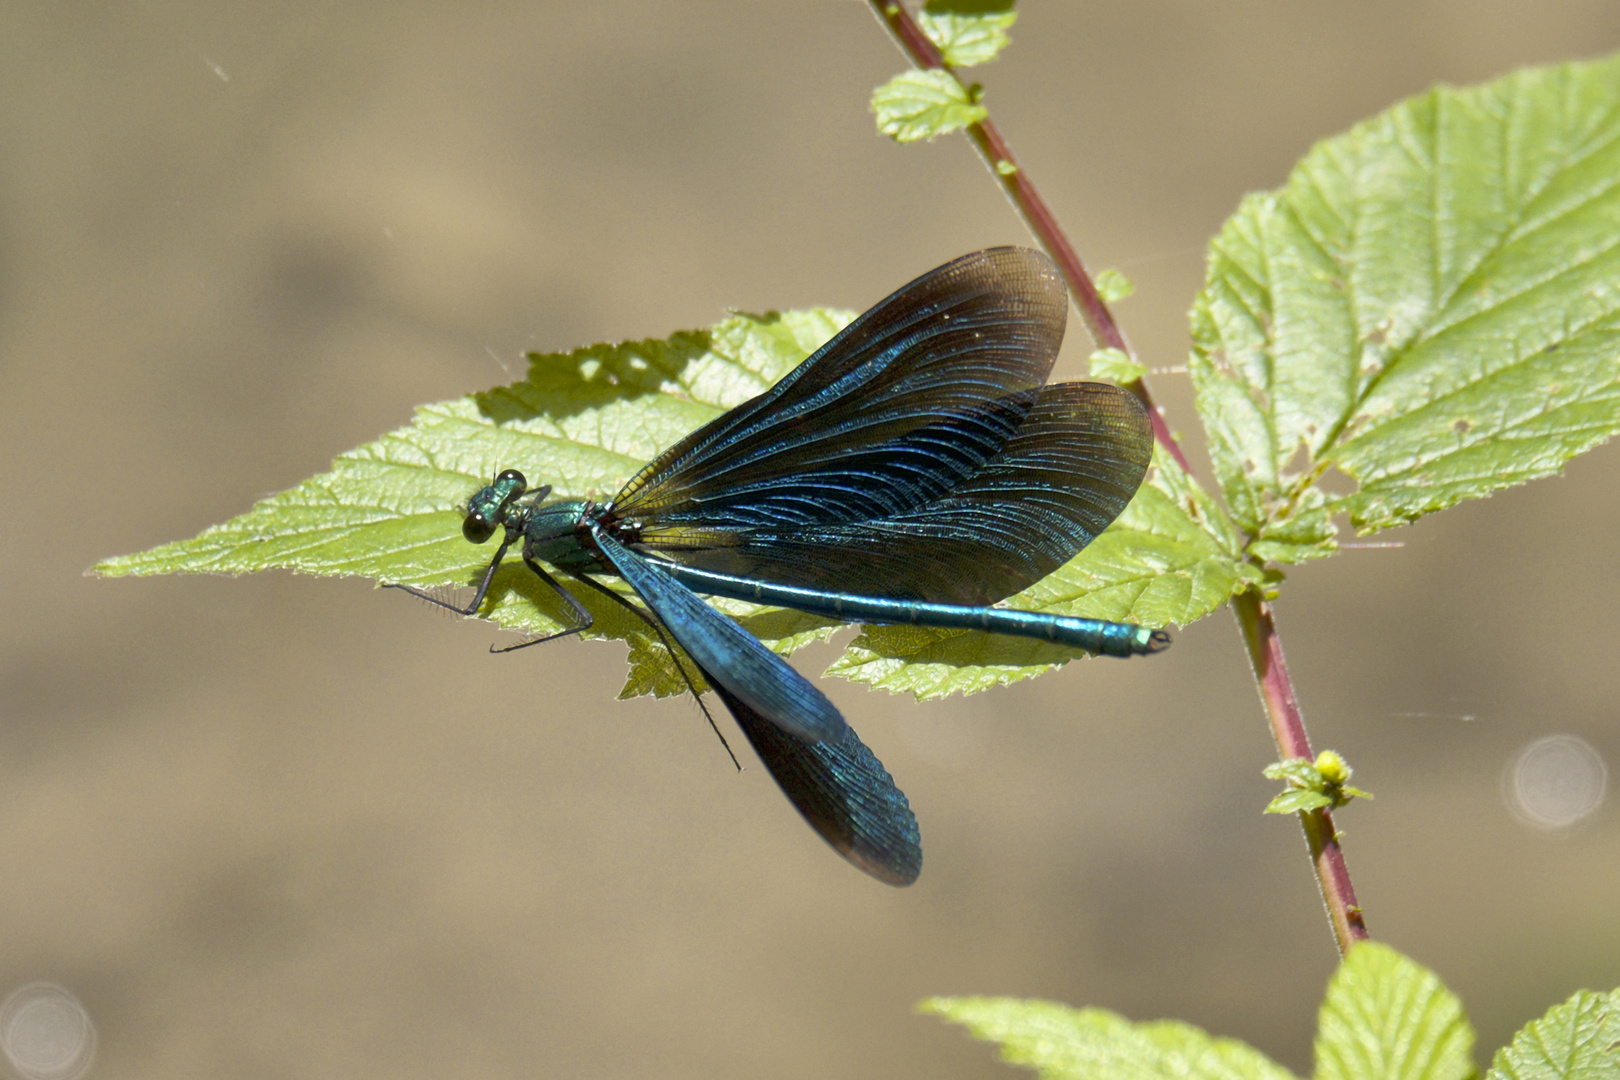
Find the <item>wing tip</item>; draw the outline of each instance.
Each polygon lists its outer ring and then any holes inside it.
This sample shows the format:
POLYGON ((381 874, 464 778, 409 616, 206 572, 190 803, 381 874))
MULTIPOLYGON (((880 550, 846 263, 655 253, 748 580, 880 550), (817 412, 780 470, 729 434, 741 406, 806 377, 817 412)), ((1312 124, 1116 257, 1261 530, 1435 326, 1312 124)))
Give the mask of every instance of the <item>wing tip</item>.
POLYGON ((920 846, 915 849, 914 856, 908 851, 905 858, 891 863, 879 861, 852 850, 838 849, 840 853, 855 867, 882 883, 899 888, 909 887, 919 879, 922 865, 922 855, 920 846))

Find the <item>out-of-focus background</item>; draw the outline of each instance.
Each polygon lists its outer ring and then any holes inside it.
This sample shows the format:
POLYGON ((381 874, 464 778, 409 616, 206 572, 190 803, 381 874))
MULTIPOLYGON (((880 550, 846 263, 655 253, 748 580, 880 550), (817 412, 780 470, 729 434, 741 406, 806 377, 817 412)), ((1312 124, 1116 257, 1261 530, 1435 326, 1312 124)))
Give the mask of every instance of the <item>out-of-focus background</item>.
MULTIPOLYGON (((758 766, 736 775, 689 700, 618 702, 623 646, 564 642, 503 658, 484 652, 500 635, 359 582, 293 578, 98 580, 81 575, 97 559, 189 536, 326 467, 333 455, 408 421, 413 407, 516 378, 522 352, 703 327, 733 309, 866 304, 950 256, 1027 236, 962 138, 900 148, 874 135, 866 96, 905 64, 861 2, 479 3, 18 0, 0 7, 0 448, 0 996, 41 979, 76 994, 98 1031, 96 1075, 111 1077, 1002 1077, 1008 1067, 911 1005, 928 994, 1018 994, 1191 1021, 1309 1071, 1316 1004, 1336 958, 1294 821, 1261 815, 1272 749, 1231 616, 1209 617, 1152 660, 1082 663, 1016 688, 925 705, 829 679, 825 686, 906 789, 921 820, 928 860, 916 887, 893 891, 850 869, 805 828, 758 766)), ((1572 826, 1536 828, 1513 804, 1514 779, 1553 775, 1550 821, 1583 747, 1619 768, 1620 449, 1609 445, 1549 479, 1388 534, 1406 547, 1351 551, 1291 573, 1278 615, 1315 743, 1345 751, 1376 798, 1340 815, 1372 933, 1431 966, 1462 996, 1480 1031, 1482 1060, 1522 1022, 1577 989, 1620 986, 1620 812, 1612 799, 1572 826), (1552 735, 1568 739, 1514 772, 1521 750, 1552 735)), ((1302 3, 1028 2, 1004 58, 981 72, 993 113, 1092 266, 1121 268, 1138 286, 1118 314, 1151 366, 1182 365, 1204 243, 1246 191, 1278 185, 1309 144, 1439 81, 1462 83, 1620 47, 1620 8, 1607 0, 1302 3)), ((1176 428, 1199 441, 1185 374, 1154 380, 1176 428)), ((1090 346, 1075 326, 1059 374, 1078 376, 1090 346)))

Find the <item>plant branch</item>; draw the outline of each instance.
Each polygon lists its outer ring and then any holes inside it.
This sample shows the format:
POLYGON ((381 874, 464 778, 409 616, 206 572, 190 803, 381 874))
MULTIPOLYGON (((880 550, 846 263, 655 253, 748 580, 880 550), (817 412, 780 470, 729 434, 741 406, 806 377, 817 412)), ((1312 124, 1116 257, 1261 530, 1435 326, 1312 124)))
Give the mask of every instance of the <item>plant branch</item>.
MULTIPOLYGON (((1094 342, 1100 347, 1117 349, 1136 361, 1135 352, 1099 294, 1085 266, 1027 173, 1019 166, 1005 139, 990 118, 968 126, 967 131, 979 154, 1037 240, 1062 271, 1070 292, 1094 342)), ((918 68, 944 70, 961 84, 961 80, 903 4, 889 0, 869 0, 874 11, 901 49, 918 68)), ((1156 441, 1168 451, 1187 472, 1191 467, 1155 403, 1143 378, 1123 385, 1146 406, 1156 441)))
MULTIPOLYGON (((983 160, 1037 240, 1058 265, 1091 336, 1099 346, 1119 349, 1134 361, 1136 355, 1102 299, 1084 265, 1027 173, 1021 168, 995 124, 988 117, 966 129, 983 160)), ((1313 757, 1270 608, 1257 590, 1250 588, 1231 601, 1245 639, 1260 692, 1281 758, 1313 757)), ((1369 936, 1355 896, 1330 811, 1323 809, 1300 814, 1315 872, 1341 954, 1369 936)), ((874 12, 902 50, 918 68, 943 70, 962 83, 904 5, 896 0, 869 0, 874 12)), ((1156 441, 1189 473, 1190 464, 1154 403, 1144 380, 1139 379, 1125 385, 1147 408, 1156 441)))
MULTIPOLYGON (((1231 600, 1246 643, 1263 704, 1267 712, 1281 759, 1314 758, 1276 629, 1271 608, 1255 588, 1249 588, 1231 600)), ((1369 938, 1329 809, 1324 808, 1299 814, 1321 892, 1341 955, 1356 943, 1369 938)))

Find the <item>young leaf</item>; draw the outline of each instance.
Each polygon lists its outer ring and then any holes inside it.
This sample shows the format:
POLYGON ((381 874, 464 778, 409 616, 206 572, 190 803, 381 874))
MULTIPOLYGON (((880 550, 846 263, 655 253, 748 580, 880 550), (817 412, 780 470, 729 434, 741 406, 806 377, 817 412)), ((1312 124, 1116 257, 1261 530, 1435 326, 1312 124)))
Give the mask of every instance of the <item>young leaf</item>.
POLYGON ((1287 790, 1276 796, 1268 803, 1263 812, 1270 814, 1287 814, 1318 809, 1331 806, 1332 800, 1325 794, 1313 790, 1296 788, 1287 790))
MULTIPOLYGON (((1187 625, 1210 613, 1261 573, 1238 557, 1239 541, 1229 521, 1193 478, 1156 447, 1151 474, 1118 520, 1074 559, 1023 592, 1003 601, 1003 607, 1139 623, 1150 626, 1187 625)), ((871 626, 855 639, 826 672, 898 692, 909 692, 924 700, 956 693, 972 693, 1039 675, 1080 655, 1054 645, 969 631, 897 626, 871 626)))
POLYGON ((1094 351, 1089 358, 1088 364, 1090 375, 1094 378, 1110 380, 1121 384, 1131 382, 1146 375, 1146 367, 1130 359, 1129 355, 1121 349, 1110 347, 1094 351))
POLYGON ((918 15, 917 20, 923 31, 940 50, 946 64, 958 67, 975 66, 990 62, 1009 44, 1008 31, 1017 18, 1010 2, 965 4, 958 0, 931 0, 918 15))
POLYGON ((1607 994, 1581 991, 1517 1033, 1510 1046, 1498 1050, 1485 1080, 1620 1080, 1620 989, 1607 994))
POLYGON ((1459 1003, 1434 974, 1386 946, 1366 941, 1352 948, 1330 983, 1318 1020, 1315 1080, 1468 1080, 1477 1073, 1470 1056, 1474 1035, 1459 1003))
POLYGON ((1290 563, 1333 551, 1332 513, 1346 510, 1358 530, 1372 531, 1559 470, 1565 461, 1620 431, 1620 147, 1620 59, 1524 71, 1479 88, 1432 90, 1313 148, 1280 191, 1247 198, 1211 246, 1205 287, 1194 306, 1192 372, 1223 493, 1239 525, 1257 540, 1251 554, 1290 563), (1315 484, 1332 467, 1360 485, 1349 495, 1331 499, 1315 484))
POLYGON ((979 103, 977 92, 966 89, 947 71, 931 69, 904 71, 873 92, 870 105, 880 133, 902 143, 933 139, 981 121, 989 114, 979 103))
POLYGON ((1293 1080, 1292 1074, 1256 1050, 1236 1040, 1214 1038, 1199 1029, 1183 1023, 1162 1021, 1134 1024, 1113 1013, 1096 1009, 1078 1010, 1050 1002, 1000 998, 937 998, 921 1003, 920 1011, 934 1013, 967 1027, 974 1037, 1000 1044, 1003 1061, 1031 1067, 1050 1080, 1293 1080))
POLYGON ((1268 778, 1286 780, 1290 786, 1268 803, 1264 813, 1282 814, 1325 807, 1340 808, 1356 797, 1371 799, 1369 792, 1347 785, 1353 771, 1341 755, 1331 750, 1324 750, 1313 760, 1302 757, 1289 759, 1267 766, 1262 773, 1268 778))
POLYGON ((1099 295, 1105 303, 1115 304, 1128 298, 1134 293, 1135 287, 1134 283, 1120 271, 1112 269, 1105 269, 1097 273, 1094 282, 1099 295))

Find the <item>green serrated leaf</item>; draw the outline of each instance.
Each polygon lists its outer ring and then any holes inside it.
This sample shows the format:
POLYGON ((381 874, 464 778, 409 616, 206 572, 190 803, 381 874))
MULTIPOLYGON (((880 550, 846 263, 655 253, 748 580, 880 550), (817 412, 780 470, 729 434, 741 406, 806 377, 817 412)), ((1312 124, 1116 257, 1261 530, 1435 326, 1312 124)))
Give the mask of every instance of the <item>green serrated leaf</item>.
MULTIPOLYGON (((1228 519, 1192 478, 1156 447, 1152 474, 1119 519, 1072 561, 1023 592, 1004 601, 1004 607, 1131 622, 1154 627, 1190 624, 1219 607, 1258 572, 1238 560, 1238 538, 1228 519)), ((826 671, 831 674, 925 699, 957 693, 971 693, 1038 675, 1084 654, 1042 642, 980 633, 901 626, 869 626, 826 671)))
POLYGON ((1336 530, 1332 523, 1327 496, 1318 486, 1303 488, 1293 502, 1288 516, 1270 519, 1262 523, 1258 536, 1249 544, 1248 553, 1260 559, 1284 563, 1296 563, 1328 556, 1337 551, 1336 530))
POLYGON ((1269 814, 1286 814, 1312 810, 1332 805, 1332 799, 1320 792, 1303 789, 1292 789, 1275 796, 1262 811, 1269 814))
POLYGON ((1318 774, 1311 759, 1303 757, 1295 757, 1272 763, 1263 768, 1262 775, 1271 779, 1284 779, 1292 781, 1307 782, 1318 774))
MULTIPOLYGON (((276 568, 327 576, 361 576, 424 588, 466 585, 480 577, 489 554, 461 538, 457 506, 500 468, 518 464, 563 497, 609 497, 650 458, 695 427, 767 389, 852 318, 852 313, 819 309, 761 316, 739 315, 702 332, 678 333, 669 339, 593 346, 566 353, 531 355, 527 379, 495 391, 419 408, 412 424, 338 457, 330 472, 256 504, 251 510, 190 540, 103 561, 92 569, 103 576, 173 573, 243 573, 276 568)), ((597 622, 587 636, 628 640, 632 667, 624 693, 684 693, 685 684, 643 622, 589 590, 578 595, 597 622)), ((519 633, 544 634, 562 628, 567 613, 557 597, 520 564, 503 566, 492 586, 481 616, 519 633)), ((837 625, 792 612, 727 602, 725 607, 784 654, 835 631, 837 625)))
POLYGON ((1620 1080, 1620 990, 1605 994, 1582 990, 1518 1032, 1510 1045, 1498 1051, 1485 1080, 1620 1080))
POLYGON ((1307 758, 1294 758, 1268 765, 1262 772, 1267 778, 1287 780, 1291 788, 1276 797, 1265 808, 1265 813, 1286 813, 1328 807, 1340 808, 1356 797, 1371 799, 1371 794, 1346 784, 1353 771, 1343 757, 1335 751, 1325 750, 1313 761, 1307 758))
POLYGON ((880 133, 902 143, 933 139, 981 121, 989 114, 978 102, 978 95, 943 69, 904 71, 873 92, 870 106, 880 133))
POLYGON ((1319 145, 1296 167, 1283 190, 1247 198, 1211 246, 1206 285, 1193 309, 1193 378, 1223 493, 1239 525, 1257 539, 1252 554, 1287 563, 1332 551, 1331 513, 1346 511, 1359 531, 1376 530, 1561 469, 1563 462, 1620 431, 1620 160, 1620 59, 1523 71, 1480 88, 1432 90, 1319 145), (1329 466, 1359 482, 1358 490, 1335 500, 1310 493, 1329 466))
POLYGON ((1132 1023, 1114 1013, 1096 1009, 1076 1009, 1050 1002, 1001 998, 936 998, 921 1003, 920 1011, 937 1014, 968 1028, 974 1037, 1000 1044, 1003 1061, 1031 1067, 1050 1080, 1292 1080, 1292 1074, 1256 1050, 1237 1040, 1214 1038, 1194 1026, 1172 1021, 1132 1023))
POLYGON ((1121 384, 1132 382, 1146 375, 1146 367, 1132 360, 1122 349, 1110 347, 1092 352, 1088 362, 1090 375, 1094 378, 1105 379, 1121 384))
MULTIPOLYGON (((109 576, 182 572, 239 573, 277 568, 330 576, 361 576, 423 588, 466 586, 480 578, 490 553, 461 538, 459 505, 499 469, 519 464, 537 483, 550 482, 559 498, 608 498, 648 460, 687 432, 769 387, 850 320, 850 312, 811 311, 730 318, 708 330, 652 340, 531 356, 527 379, 483 394, 420 408, 414 423, 337 458, 332 469, 195 538, 97 564, 96 572, 109 576)), ((1246 571, 1231 556, 1236 536, 1207 495, 1171 464, 1162 466, 1142 497, 1089 551, 1086 562, 1070 565, 1017 599, 1036 609, 1152 622, 1191 622, 1226 599, 1246 571), (1149 545, 1141 555, 1130 549, 1139 539, 1149 545), (1172 569, 1161 581, 1154 568, 1162 564, 1172 569)), ((892 688, 904 685, 897 672, 905 657, 932 662, 914 677, 937 693, 979 688, 1035 674, 1072 658, 1071 651, 1020 639, 910 629, 922 638, 909 642, 901 628, 872 628, 831 671, 869 680, 881 666, 892 688)), ((641 621, 596 593, 579 590, 579 598, 597 621, 586 637, 627 640, 630 666, 622 696, 682 694, 687 684, 658 640, 641 621)), ((496 576, 480 616, 530 636, 551 633, 572 622, 564 603, 521 565, 508 564, 496 576)), ((843 624, 803 613, 716 599, 717 605, 782 655, 837 633, 843 624)), ((687 674, 702 688, 695 668, 687 664, 687 674)))
POLYGON ((946 64, 958 67, 982 65, 995 59, 1009 43, 1008 31, 1017 19, 1016 13, 1009 10, 972 13, 945 9, 943 5, 930 5, 917 15, 917 20, 926 36, 939 48, 946 64))
POLYGON ((1433 973, 1388 947, 1366 941, 1352 948, 1330 983, 1319 1014, 1315 1080, 1468 1080, 1477 1073, 1470 1056, 1475 1035, 1458 1001, 1433 973))
POLYGON ((1135 289, 1134 283, 1120 271, 1112 269, 1104 269, 1096 275, 1094 284, 1101 299, 1107 304, 1115 304, 1131 296, 1135 289))

